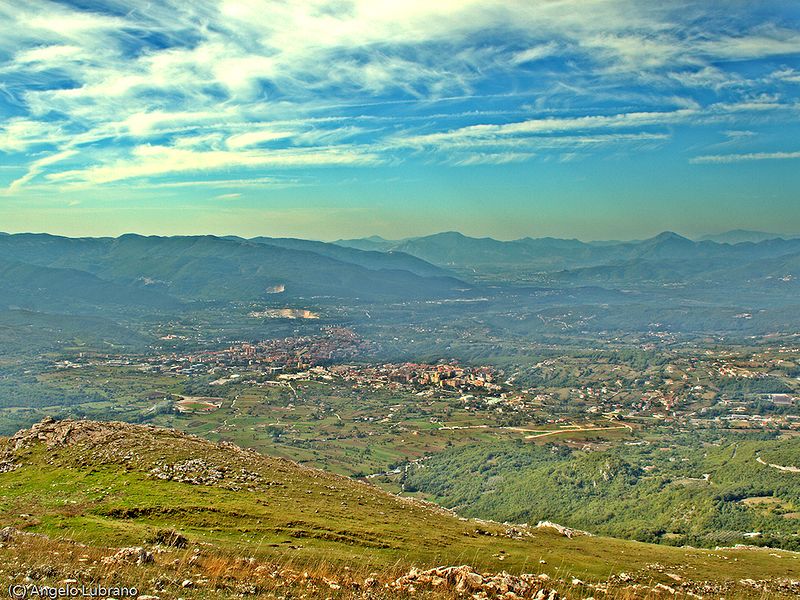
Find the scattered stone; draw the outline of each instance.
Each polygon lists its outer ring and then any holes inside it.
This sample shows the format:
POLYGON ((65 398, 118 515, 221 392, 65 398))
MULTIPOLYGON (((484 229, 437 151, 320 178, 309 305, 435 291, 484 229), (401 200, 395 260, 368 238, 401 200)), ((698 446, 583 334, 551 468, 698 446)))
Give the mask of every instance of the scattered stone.
POLYGON ((9 458, 0 458, 0 474, 10 472, 16 470, 20 465, 9 458))
POLYGON ((237 471, 230 469, 225 466, 215 466, 200 458, 194 458, 175 463, 159 463, 148 471, 150 476, 158 479, 196 485, 214 486, 236 491, 247 489, 253 489, 264 482, 260 474, 243 468, 237 471))
POLYGON ((491 598, 510 600, 534 597, 544 600, 558 600, 558 594, 553 590, 541 588, 542 581, 538 576, 530 574, 514 575, 504 572, 493 574, 476 572, 469 566, 464 565, 456 567, 440 567, 424 571, 413 569, 403 576, 388 584, 388 588, 394 591, 413 594, 412 590, 438 588, 449 588, 461 595, 470 595, 474 598, 486 599, 491 598))
POLYGON ((100 561, 104 564, 135 564, 139 566, 146 564, 153 563, 154 559, 153 554, 141 547, 128 547, 122 548, 112 556, 105 557, 100 561))
POLYGON ((512 539, 523 539, 534 536, 529 530, 527 525, 508 525, 505 532, 505 536, 512 539))

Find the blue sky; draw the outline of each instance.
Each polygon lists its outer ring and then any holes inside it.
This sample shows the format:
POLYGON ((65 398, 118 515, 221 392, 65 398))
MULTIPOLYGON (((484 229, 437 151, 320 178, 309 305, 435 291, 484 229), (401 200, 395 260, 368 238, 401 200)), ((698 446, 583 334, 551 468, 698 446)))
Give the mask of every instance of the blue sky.
POLYGON ((451 230, 503 238, 548 235, 597 239, 644 237, 669 229, 692 235, 738 228, 800 233, 800 3, 792 1, 454 0, 159 1, 0 2, 0 230, 102 235, 128 232, 281 235, 327 239, 377 234, 392 238, 451 230))

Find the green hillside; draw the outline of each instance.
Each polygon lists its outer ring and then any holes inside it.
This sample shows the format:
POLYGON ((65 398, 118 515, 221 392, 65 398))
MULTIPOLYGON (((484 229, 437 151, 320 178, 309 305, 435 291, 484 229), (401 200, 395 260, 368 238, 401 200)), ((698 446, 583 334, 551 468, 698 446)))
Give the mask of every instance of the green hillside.
POLYGON ((393 251, 382 252, 374 250, 364 250, 317 241, 291 238, 280 238, 259 237, 248 240, 251 242, 292 249, 309 251, 338 260, 358 265, 373 270, 389 269, 394 270, 404 270, 423 277, 444 277, 453 276, 450 272, 403 252, 393 251))
POLYGON ((548 519, 608 535, 674 544, 710 547, 744 543, 800 550, 800 474, 767 466, 757 461, 792 466, 797 462, 798 440, 717 440, 714 434, 696 433, 635 442, 598 452, 572 451, 563 446, 541 446, 510 442, 448 451, 426 460, 423 466, 409 471, 405 478, 406 490, 420 491, 466 515, 520 522, 548 519))
MULTIPOLYGON (((98 287, 96 296, 98 304, 115 302, 118 296, 127 294, 132 286, 141 294, 162 294, 183 301, 243 301, 264 298, 270 288, 282 287, 290 297, 329 295, 344 298, 396 299, 449 295, 464 287, 463 283, 444 274, 433 266, 423 270, 420 259, 387 257, 375 252, 364 258, 365 253, 335 248, 331 251, 314 252, 307 244, 302 247, 288 247, 213 236, 182 236, 168 237, 125 235, 115 238, 69 238, 40 234, 20 234, 0 236, 0 258, 32 266, 56 269, 59 280, 69 273, 74 275, 72 282, 64 282, 60 287, 81 286, 87 281, 98 287), (412 262, 416 271, 426 273, 424 277, 402 267, 412 262)), ((9 291, 20 287, 24 296, 29 289, 20 283, 9 291)))
MULTIPOLYGON (((781 598, 800 575, 800 556, 791 553, 745 549, 710 551, 656 546, 581 535, 568 537, 550 528, 530 528, 461 519, 438 507, 390 495, 366 484, 223 444, 216 444, 169 430, 116 423, 47 420, 6 440, 0 451, 0 521, 14 528, 4 529, 0 552, 8 575, 17 582, 27 578, 47 585, 69 578, 137 586, 142 593, 172 597, 235 597, 243 592, 267 595, 282 587, 282 595, 314 597, 402 597, 410 593, 408 581, 434 586, 430 597, 458 596, 446 577, 441 583, 415 574, 397 584, 395 579, 413 567, 468 564, 482 573, 531 573, 524 595, 532 597, 542 589, 556 589, 570 598, 594 597, 602 587, 611 598, 652 597, 658 584, 685 592, 714 591, 729 597, 781 598), (114 567, 128 556, 119 547, 143 547, 133 552, 143 564, 114 567)), ((480 597, 499 597, 505 593, 485 586, 475 574, 480 597)))
POLYGON ((0 258, 0 279, 4 282, 0 290, 0 306, 7 306, 38 310, 62 310, 66 307, 76 310, 92 311, 102 308, 178 309, 181 303, 161 291, 132 283, 106 281, 88 272, 70 268, 56 268, 30 264, 0 258))

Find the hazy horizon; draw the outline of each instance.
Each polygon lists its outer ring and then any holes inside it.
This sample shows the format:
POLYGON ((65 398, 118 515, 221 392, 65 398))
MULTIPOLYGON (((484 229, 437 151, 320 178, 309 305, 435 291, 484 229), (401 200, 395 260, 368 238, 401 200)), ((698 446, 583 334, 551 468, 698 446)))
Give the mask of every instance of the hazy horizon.
POLYGON ((707 232, 698 236, 691 236, 675 231, 664 229, 650 235, 631 238, 582 238, 564 235, 526 235, 508 238, 477 234, 473 235, 455 230, 444 230, 418 235, 388 238, 377 234, 370 234, 352 237, 342 237, 326 239, 299 235, 273 235, 263 234, 248 236, 241 235, 234 233, 213 233, 205 232, 166 234, 152 233, 136 231, 127 231, 112 235, 77 235, 61 234, 50 231, 29 230, 13 231, 0 230, 0 234, 14 235, 18 234, 49 235, 76 239, 83 238, 115 238, 127 235, 133 235, 145 237, 192 237, 208 235, 216 237, 239 237, 245 239, 251 239, 259 237, 274 238, 291 238, 310 241, 318 241, 330 243, 341 241, 375 238, 379 238, 384 241, 391 242, 422 238, 440 234, 455 233, 474 239, 487 238, 499 241, 512 241, 528 238, 538 239, 543 238, 550 238, 568 240, 574 239, 586 243, 636 242, 653 238, 663 234, 673 233, 694 241, 699 241, 706 237, 711 237, 731 233, 740 232, 790 238, 800 238, 800 233, 786 232, 768 232, 742 229, 707 232))

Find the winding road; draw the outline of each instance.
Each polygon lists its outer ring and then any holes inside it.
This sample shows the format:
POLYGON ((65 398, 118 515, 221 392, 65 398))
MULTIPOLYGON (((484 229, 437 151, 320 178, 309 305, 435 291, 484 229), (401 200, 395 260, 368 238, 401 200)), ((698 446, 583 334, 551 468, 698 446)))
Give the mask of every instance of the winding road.
POLYGON ((784 466, 765 462, 761 457, 756 457, 756 462, 769 467, 785 472, 800 473, 800 468, 793 466, 784 466))

